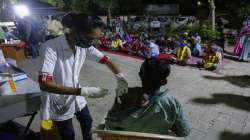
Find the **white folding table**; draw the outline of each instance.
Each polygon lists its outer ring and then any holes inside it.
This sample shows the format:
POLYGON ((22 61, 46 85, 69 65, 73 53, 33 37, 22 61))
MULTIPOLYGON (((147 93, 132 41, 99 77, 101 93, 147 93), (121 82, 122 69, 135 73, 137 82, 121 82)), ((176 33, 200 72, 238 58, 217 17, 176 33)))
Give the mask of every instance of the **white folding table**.
POLYGON ((24 80, 23 80, 16 82, 15 81, 17 91, 16 93, 12 93, 7 95, 1 95, 0 98, 0 124, 16 118, 21 117, 27 115, 32 115, 26 127, 25 133, 27 132, 36 114, 36 113, 40 108, 40 102, 41 104, 40 97, 41 91, 39 87, 38 83, 29 78, 24 80))

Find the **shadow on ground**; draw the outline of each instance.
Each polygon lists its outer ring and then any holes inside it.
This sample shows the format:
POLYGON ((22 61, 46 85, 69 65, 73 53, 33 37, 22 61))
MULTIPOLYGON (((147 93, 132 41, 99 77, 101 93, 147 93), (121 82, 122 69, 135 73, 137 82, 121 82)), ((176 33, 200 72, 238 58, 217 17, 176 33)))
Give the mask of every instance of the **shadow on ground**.
POLYGON ((8 122, 0 124, 0 140, 39 140, 40 138, 40 134, 38 133, 36 133, 30 130, 27 135, 24 135, 25 126, 21 126, 23 125, 17 123, 13 121, 8 121, 8 122))
POLYGON ((250 140, 250 133, 248 134, 233 133, 228 131, 223 131, 225 132, 222 132, 220 136, 220 140, 250 140))
POLYGON ((206 76, 202 76, 206 79, 211 80, 222 80, 227 81, 234 85, 245 88, 250 88, 250 75, 240 75, 238 76, 226 76, 220 77, 206 76))
POLYGON ((241 95, 237 95, 228 93, 216 93, 211 95, 213 96, 210 98, 195 98, 191 100, 192 102, 200 104, 206 104, 210 105, 215 104, 224 104, 231 107, 242 110, 246 111, 250 111, 250 97, 246 97, 241 95))

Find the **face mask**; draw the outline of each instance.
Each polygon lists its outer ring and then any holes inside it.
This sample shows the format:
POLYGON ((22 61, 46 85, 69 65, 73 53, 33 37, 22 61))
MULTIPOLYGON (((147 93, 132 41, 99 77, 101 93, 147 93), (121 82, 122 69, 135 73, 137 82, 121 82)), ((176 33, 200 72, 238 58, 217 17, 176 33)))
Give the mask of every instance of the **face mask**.
POLYGON ((88 48, 92 46, 92 40, 82 39, 81 35, 79 34, 81 33, 77 33, 76 36, 76 45, 79 47, 84 48, 88 48))

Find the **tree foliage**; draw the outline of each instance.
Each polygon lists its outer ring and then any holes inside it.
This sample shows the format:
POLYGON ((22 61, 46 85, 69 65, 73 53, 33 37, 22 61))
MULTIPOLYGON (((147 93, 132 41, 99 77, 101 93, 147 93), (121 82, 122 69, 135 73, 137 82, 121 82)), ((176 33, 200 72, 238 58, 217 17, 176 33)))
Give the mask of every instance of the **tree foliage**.
POLYGON ((239 8, 238 12, 238 15, 243 18, 247 18, 245 17, 250 16, 250 5, 243 5, 239 8))
POLYGON ((113 11, 118 8, 119 4, 118 5, 118 0, 93 0, 93 4, 94 3, 100 7, 101 8, 107 11, 108 13, 108 9, 109 10, 113 11))
POLYGON ((215 14, 215 7, 216 9, 215 5, 214 0, 208 0, 210 13, 211 21, 211 26, 212 30, 215 30, 215 17, 216 19, 215 14))
POLYGON ((56 6, 62 2, 64 1, 61 0, 48 0, 48 3, 53 6, 56 6))
POLYGON ((74 11, 87 12, 88 12, 90 4, 90 1, 88 0, 71 0, 70 9, 70 10, 74 11))
POLYGON ((52 5, 52 6, 56 6, 63 5, 64 10, 69 11, 78 11, 85 12, 89 10, 90 0, 48 0, 48 3, 52 5))
POLYGON ((114 11, 118 9, 119 5, 118 0, 92 0, 92 2, 102 9, 104 9, 107 13, 107 18, 108 16, 107 21, 108 27, 111 23, 110 20, 112 16, 112 14, 114 11))

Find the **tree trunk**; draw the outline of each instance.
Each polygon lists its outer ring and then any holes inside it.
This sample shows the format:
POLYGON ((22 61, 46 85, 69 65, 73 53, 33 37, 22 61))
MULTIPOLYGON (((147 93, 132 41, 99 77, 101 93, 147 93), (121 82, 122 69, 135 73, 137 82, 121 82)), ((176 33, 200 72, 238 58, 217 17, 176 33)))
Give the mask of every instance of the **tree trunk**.
POLYGON ((108 11, 107 24, 109 28, 111 25, 111 6, 110 8, 109 6, 108 11))
POLYGON ((209 4, 210 14, 211 20, 212 30, 215 30, 215 9, 216 9, 215 5, 214 0, 208 0, 209 4))

